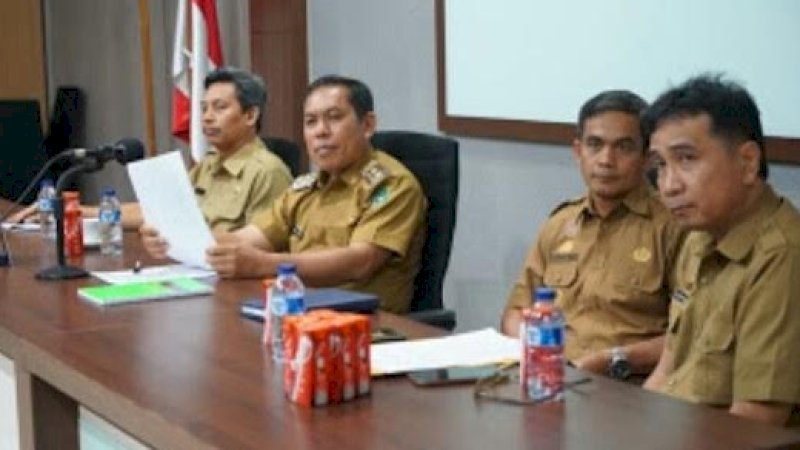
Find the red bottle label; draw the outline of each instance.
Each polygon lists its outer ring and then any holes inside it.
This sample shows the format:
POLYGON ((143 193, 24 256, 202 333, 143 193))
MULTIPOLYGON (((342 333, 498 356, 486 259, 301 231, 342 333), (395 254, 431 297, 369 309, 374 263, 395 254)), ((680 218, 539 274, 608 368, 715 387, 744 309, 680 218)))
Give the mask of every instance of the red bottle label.
POLYGON ((82 257, 83 252, 82 216, 79 204, 77 199, 69 199, 64 206, 64 235, 65 257, 71 258, 82 257))

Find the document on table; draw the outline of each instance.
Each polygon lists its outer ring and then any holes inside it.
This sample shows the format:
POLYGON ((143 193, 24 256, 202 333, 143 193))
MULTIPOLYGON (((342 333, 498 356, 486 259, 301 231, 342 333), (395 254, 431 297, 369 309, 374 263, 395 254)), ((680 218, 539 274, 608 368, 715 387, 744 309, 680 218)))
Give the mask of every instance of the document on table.
POLYGON ((491 328, 438 338, 376 344, 371 345, 371 370, 373 375, 386 375, 426 369, 434 369, 455 366, 467 366, 516 361, 520 359, 521 351, 520 340, 506 336, 491 328))
POLYGON ((1 226, 3 231, 23 231, 21 232, 30 231, 39 231, 41 227, 39 223, 31 222, 14 223, 8 222, 3 222, 1 226))
POLYGON ((124 284, 138 282, 156 282, 179 278, 205 278, 215 276, 215 272, 209 270, 177 264, 168 265, 145 267, 136 272, 130 269, 115 271, 92 271, 91 275, 107 283, 114 284, 124 284))
POLYGON ((210 268, 205 261, 205 250, 215 242, 208 226, 200 210, 181 155, 179 151, 173 151, 162 155, 126 165, 146 223, 155 227, 169 244, 168 256, 186 265, 205 268, 210 268))

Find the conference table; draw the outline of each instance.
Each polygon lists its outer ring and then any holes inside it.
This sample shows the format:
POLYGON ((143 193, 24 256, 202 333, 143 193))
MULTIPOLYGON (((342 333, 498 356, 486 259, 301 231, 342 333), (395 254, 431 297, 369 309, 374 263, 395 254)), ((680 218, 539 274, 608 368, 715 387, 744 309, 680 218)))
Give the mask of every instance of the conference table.
MULTIPOLYGON (((524 448, 615 449, 631 448, 683 449, 785 448, 800 445, 800 432, 743 420, 716 409, 691 404, 642 390, 636 386, 592 375, 592 381, 567 391, 565 401, 522 406, 475 399, 471 385, 421 389, 402 376, 373 379, 371 395, 349 402, 321 408, 302 408, 287 401, 281 392, 280 375, 260 341, 261 325, 238 315, 239 301, 261 294, 259 280, 216 281, 213 296, 103 307, 78 299, 76 288, 100 282, 91 278, 56 282, 35 280, 34 275, 39 268, 54 263, 37 234, 13 233, 8 234, 13 266, 0 269, 0 353, 14 361, 22 448, 78 449, 78 416, 79 404, 150 447, 165 449, 520 449, 524 448)), ((146 265, 157 263, 144 255, 135 233, 126 233, 124 256, 113 258, 89 250, 80 263, 89 270, 129 268, 139 259, 146 265)), ((374 325, 392 327, 414 338, 441 336, 444 332, 389 313, 376 313, 374 325)))

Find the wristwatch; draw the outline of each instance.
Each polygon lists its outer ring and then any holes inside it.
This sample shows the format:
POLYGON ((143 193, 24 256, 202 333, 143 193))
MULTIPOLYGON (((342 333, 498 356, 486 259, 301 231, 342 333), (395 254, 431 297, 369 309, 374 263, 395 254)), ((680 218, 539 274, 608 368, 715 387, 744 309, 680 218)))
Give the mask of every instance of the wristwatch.
POLYGON ((626 380, 632 375, 631 366, 627 356, 623 348, 619 347, 613 347, 611 350, 611 360, 608 369, 608 374, 613 378, 621 380, 626 380))

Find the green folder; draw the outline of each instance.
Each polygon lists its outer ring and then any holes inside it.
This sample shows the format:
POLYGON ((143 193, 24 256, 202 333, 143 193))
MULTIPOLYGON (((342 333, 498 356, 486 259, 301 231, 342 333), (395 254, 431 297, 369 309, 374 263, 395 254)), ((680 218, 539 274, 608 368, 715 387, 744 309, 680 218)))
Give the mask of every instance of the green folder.
POLYGON ((213 287, 208 284, 192 278, 176 278, 167 280, 150 282, 141 282, 95 286, 79 288, 78 293, 79 297, 101 305, 114 305, 126 303, 173 298, 204 295, 213 292, 213 287))

